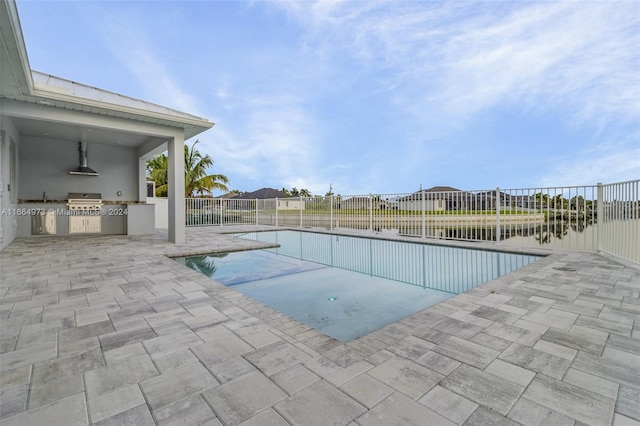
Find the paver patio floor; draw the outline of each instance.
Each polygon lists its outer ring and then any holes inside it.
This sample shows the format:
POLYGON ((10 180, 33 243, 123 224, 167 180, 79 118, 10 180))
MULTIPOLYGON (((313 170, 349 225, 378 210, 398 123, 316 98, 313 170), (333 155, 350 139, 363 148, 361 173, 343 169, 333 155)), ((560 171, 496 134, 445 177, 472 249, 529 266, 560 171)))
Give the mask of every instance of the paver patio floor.
POLYGON ((458 424, 590 425, 640 425, 640 269, 594 253, 548 250, 548 257, 346 344, 335 340, 171 260, 168 256, 257 248, 262 244, 223 234, 234 227, 188 228, 186 245, 167 244, 165 234, 140 237, 112 236, 20 238, 0 253, 0 423, 4 425, 238 425, 454 425, 458 424))

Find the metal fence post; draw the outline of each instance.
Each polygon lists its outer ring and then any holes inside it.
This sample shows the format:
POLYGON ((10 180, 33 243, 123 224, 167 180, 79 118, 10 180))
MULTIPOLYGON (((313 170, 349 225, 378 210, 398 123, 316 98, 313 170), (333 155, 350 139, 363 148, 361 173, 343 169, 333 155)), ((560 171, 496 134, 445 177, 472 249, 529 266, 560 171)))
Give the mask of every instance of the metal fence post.
POLYGON ((372 233, 373 231, 373 203, 372 194, 369 194, 369 229, 372 233))
POLYGON ((421 196, 421 238, 426 238, 426 206, 425 193, 421 186, 420 188, 421 196))
POLYGON ((329 230, 333 231, 333 195, 330 195, 330 223, 329 230))
POLYGON ((596 198, 597 196, 596 207, 596 250, 599 254, 602 249, 602 238, 604 218, 603 186, 599 181, 597 184, 597 191, 596 198))
POLYGON ((501 207, 500 198, 500 189, 498 186, 496 189, 496 243, 500 242, 501 233, 500 218, 500 211, 501 207))
MULTIPOLYGON (((275 226, 277 227, 279 224, 278 217, 279 219, 278 212, 278 197, 276 197, 275 200, 275 226)), ((269 222, 271 222, 270 220, 269 222)))
POLYGON ((303 226, 303 219, 302 202, 302 196, 299 196, 299 201, 300 219, 300 228, 304 227, 303 226))
POLYGON ((255 220, 255 224, 258 225, 259 225, 259 219, 258 200, 256 197, 255 202, 255 216, 256 216, 255 220))

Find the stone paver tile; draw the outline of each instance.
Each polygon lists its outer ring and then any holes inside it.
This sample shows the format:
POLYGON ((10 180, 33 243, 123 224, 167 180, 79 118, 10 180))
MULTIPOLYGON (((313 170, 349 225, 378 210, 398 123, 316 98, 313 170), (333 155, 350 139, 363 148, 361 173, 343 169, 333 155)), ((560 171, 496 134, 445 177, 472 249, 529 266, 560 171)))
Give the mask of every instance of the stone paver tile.
POLYGON ((2 383, 0 390, 0 418, 16 414, 26 410, 27 400, 29 393, 29 387, 28 383, 9 385, 2 383))
POLYGON ((550 327, 545 325, 521 319, 512 324, 515 326, 532 331, 542 334, 544 334, 550 327))
MULTIPOLYGON (((452 318, 444 317, 429 325, 430 327, 439 331, 458 337, 462 339, 471 338, 480 332, 485 328, 462 321, 456 320, 452 318)), ((429 341, 433 341, 425 335, 419 335, 417 336, 429 341)))
POLYGON ((461 365, 461 363, 446 356, 440 354, 436 352, 430 351, 425 354, 416 360, 417 363, 423 365, 428 368, 436 372, 446 376, 452 372, 461 365))
POLYGON ((264 409, 284 399, 288 396, 272 382, 265 377, 258 371, 254 371, 229 382, 203 392, 203 396, 215 410, 223 424, 238 424, 248 419, 264 409))
POLYGON ((503 305, 513 299, 513 296, 503 294, 493 293, 478 299, 473 302, 479 305, 496 308, 503 305))
POLYGON ((213 326, 224 323, 231 319, 212 306, 202 306, 200 307, 187 309, 194 317, 187 317, 182 320, 191 330, 196 331, 213 326))
POLYGON ((483 306, 473 311, 473 315, 481 318, 500 323, 505 324, 512 324, 519 319, 522 315, 495 308, 483 306))
POLYGON ((640 422, 640 388, 621 385, 619 390, 616 411, 625 416, 640 422))
POLYGON ((324 377, 328 382, 336 386, 339 386, 356 377, 364 373, 375 366, 365 361, 359 361, 354 363, 353 363, 348 366, 337 370, 329 374, 324 377))
POLYGON ((400 393, 394 393, 375 407, 364 414, 357 419, 357 424, 364 426, 420 426, 425 425, 454 426, 455 424, 434 411, 400 393))
POLYGON ((575 323, 579 315, 574 313, 552 308, 543 313, 537 312, 532 312, 523 316, 522 319, 548 326, 552 328, 567 330, 575 323))
POLYGON ((437 344, 441 342, 447 338, 451 336, 451 334, 430 328, 424 327, 417 332, 416 336, 424 340, 437 344))
POLYGON ((393 389, 370 376, 365 374, 357 377, 341 386, 341 389, 353 398, 368 408, 372 407, 393 393, 393 389))
POLYGON ((514 343, 506 350, 500 354, 499 359, 535 372, 544 374, 553 378, 561 379, 571 363, 569 360, 532 348, 514 343))
POLYGON ((526 369, 506 362, 496 358, 484 371, 494 374, 496 376, 525 387, 531 382, 536 373, 526 369))
POLYGON ((87 411, 84 393, 79 393, 63 399, 60 399, 52 403, 2 419, 2 426, 48 425, 88 425, 87 411))
POLYGON ((427 352, 436 345, 432 343, 414 336, 408 336, 397 344, 386 348, 397 355, 414 360, 425 354, 427 352))
POLYGON ((289 426, 289 423, 282 418, 276 411, 271 408, 267 408, 269 409, 264 410, 247 420, 241 423, 239 426, 289 426))
POLYGON ((2 366, 2 370, 11 370, 31 365, 36 363, 53 359, 57 357, 57 346, 55 342, 50 343, 13 351, 0 354, 0 365, 2 366))
POLYGON ((89 399, 95 399, 101 396, 112 392, 120 387, 137 383, 141 381, 149 379, 158 375, 158 373, 150 358, 146 355, 137 355, 118 359, 111 360, 107 366, 88 371, 84 375, 87 394, 89 399))
POLYGON ((581 316, 576 322, 576 325, 609 332, 619 334, 625 336, 631 336, 632 327, 632 323, 623 323, 618 321, 614 321, 598 318, 594 318, 585 316, 581 316))
POLYGON ((127 329, 106 334, 100 335, 99 338, 103 351, 107 351, 131 344, 155 338, 157 334, 146 324, 139 327, 127 329))
POLYGON ((564 382, 568 383, 599 394, 606 397, 614 400, 617 398, 619 386, 618 383, 589 374, 571 367, 566 373, 563 379, 564 382))
POLYGON ((574 426, 574 420, 553 410, 535 403, 525 398, 518 399, 518 401, 509 413, 508 417, 526 426, 545 426, 549 425, 558 426, 574 426))
POLYGON ((441 415, 458 424, 462 424, 473 412, 479 405, 441 386, 436 386, 418 401, 422 404, 441 415))
POLYGON ((474 402, 488 407, 505 416, 522 393, 524 389, 524 387, 502 379, 490 373, 463 364, 459 368, 444 379, 440 384, 447 389, 458 394, 463 395, 474 402))
POLYGON ((132 408, 93 424, 93 426, 120 426, 124 425, 147 426, 154 426, 155 423, 146 404, 142 404, 132 408))
POLYGON ((559 357, 564 358, 570 361, 574 358, 577 353, 577 350, 558 344, 546 341, 547 340, 539 340, 533 347, 534 349, 542 351, 559 357))
POLYGON ((223 345, 215 342, 205 342, 207 343, 200 344, 190 348, 191 351, 203 364, 208 366, 226 361, 240 355, 234 353, 223 345))
POLYGON ((257 370, 254 366, 243 358, 236 356, 222 362, 208 365, 207 367, 217 380, 220 383, 225 383, 252 371, 257 370))
POLYGON ((181 348, 164 356, 156 358, 153 361, 160 372, 163 373, 193 363, 198 362, 198 360, 194 354, 189 350, 185 348, 181 348))
POLYGON ((281 339, 271 332, 271 327, 264 324, 259 324, 255 325, 245 326, 232 331, 255 348, 260 348, 276 342, 281 339))
POLYGON ((594 330, 591 332, 587 329, 577 326, 573 326, 570 331, 560 330, 551 328, 542 336, 542 340, 582 351, 588 352, 593 354, 600 355, 607 340, 608 333, 594 330))
POLYGON ((29 409, 32 409, 78 393, 83 392, 84 388, 81 374, 69 375, 54 377, 49 380, 43 381, 34 381, 31 383, 29 399, 29 409))
POLYGON ((141 383, 142 388, 145 398, 152 410, 156 410, 175 401, 217 386, 219 384, 201 363, 194 363, 168 372, 147 380, 141 383))
POLYGON ((209 406, 204 400, 201 395, 194 395, 185 399, 179 400, 153 412, 153 416, 159 425, 173 425, 177 424, 192 425, 199 425, 212 420, 218 420, 209 406))
POLYGON ((392 358, 386 362, 372 369, 367 373, 378 380, 414 399, 418 399, 437 384, 444 376, 429 369, 410 360, 399 358, 392 358))
POLYGON ((280 371, 269 377, 272 380, 286 392, 291 395, 322 379, 301 364, 297 364, 292 367, 280 371))
POLYGON ((640 354, 637 354, 616 349, 609 347, 605 347, 602 356, 604 358, 615 360, 632 365, 640 365, 640 354))
POLYGON ((211 342, 224 347, 228 352, 240 355, 254 350, 254 348, 231 331, 222 325, 215 326, 199 330, 197 334, 201 339, 208 343, 211 342))
POLYGON ((462 426, 520 426, 519 424, 507 418, 502 416, 491 410, 488 410, 483 407, 478 407, 467 420, 462 426))
POLYGON ((134 384, 122 387, 113 392, 101 396, 97 398, 88 400, 90 418, 92 423, 95 423, 145 403, 144 398, 137 384, 134 384))
POLYGON ((151 356, 154 359, 168 354, 186 347, 187 348, 203 342, 195 333, 188 329, 185 331, 181 331, 146 340, 142 342, 144 346, 151 356))
POLYGON ((552 378, 542 375, 538 375, 532 382, 525 392, 523 397, 566 416, 591 425, 610 425, 613 415, 615 401, 595 393, 567 383, 561 382, 552 378))
POLYGON ((452 336, 439 344, 433 348, 433 351, 462 362, 480 368, 484 368, 494 359, 498 356, 499 352, 481 345, 473 343, 463 339, 453 336, 452 336))
POLYGON ((622 384, 637 387, 640 382, 640 365, 631 364, 613 359, 600 357, 583 352, 579 352, 572 365, 573 368, 622 384))
POLYGON ((640 354, 640 339, 627 337, 612 333, 609 336, 609 338, 606 343, 607 347, 636 354, 640 354))
POLYGON ((292 345, 284 341, 279 341, 266 346, 244 355, 246 359, 263 371, 265 375, 269 376, 279 371, 309 359, 311 356, 292 345))
POLYGON ((507 348, 512 342, 508 340, 488 334, 482 331, 469 340, 471 341, 495 350, 501 351, 507 348))
POLYGON ((311 426, 333 424, 347 424, 365 412, 366 408, 325 381, 319 381, 273 406, 289 423, 311 426))
POLYGON ((532 346, 541 338, 541 333, 536 332, 519 327, 505 324, 494 323, 485 330, 485 333, 500 338, 527 346, 532 346))
POLYGON ((84 339, 84 338, 93 337, 114 332, 113 326, 108 319, 103 321, 94 323, 87 325, 63 329, 58 332, 58 337, 61 342, 84 339))
POLYGON ((640 426, 640 422, 620 414, 616 413, 614 415, 612 426, 640 426))

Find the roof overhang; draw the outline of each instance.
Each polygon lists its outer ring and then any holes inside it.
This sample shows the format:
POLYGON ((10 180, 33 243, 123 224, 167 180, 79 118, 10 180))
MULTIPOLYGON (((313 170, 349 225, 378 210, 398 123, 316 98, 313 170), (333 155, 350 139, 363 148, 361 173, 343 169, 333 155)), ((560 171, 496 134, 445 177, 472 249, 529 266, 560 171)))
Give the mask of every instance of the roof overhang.
MULTIPOLYGON (((104 117, 165 127, 169 129, 168 134, 179 132, 183 134, 185 141, 211 128, 214 124, 204 118, 182 112, 166 107, 39 72, 31 71, 16 6, 15 0, 1 0, 0 6, 0 109, 3 115, 11 116, 9 107, 17 102, 40 107, 44 106, 62 111, 70 111, 104 117)), ((49 127, 55 130, 48 132, 48 137, 64 139, 70 134, 86 135, 86 131, 93 131, 84 124, 67 119, 59 122, 32 116, 25 122, 25 116, 17 127, 21 133, 49 127)), ((128 144, 140 147, 148 143, 150 139, 131 136, 128 144)), ((92 140, 92 142, 109 143, 108 141, 92 140)), ((125 134, 131 131, 123 130, 125 134)))

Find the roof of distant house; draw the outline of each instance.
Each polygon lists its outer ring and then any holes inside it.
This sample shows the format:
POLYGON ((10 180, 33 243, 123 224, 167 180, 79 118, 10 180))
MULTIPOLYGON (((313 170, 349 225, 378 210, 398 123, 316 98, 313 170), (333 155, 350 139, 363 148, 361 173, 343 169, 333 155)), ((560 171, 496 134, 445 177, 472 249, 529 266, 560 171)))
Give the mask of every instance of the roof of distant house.
POLYGON ((259 199, 282 198, 286 198, 286 194, 284 192, 271 188, 264 188, 251 192, 246 192, 234 198, 238 199, 259 199))

